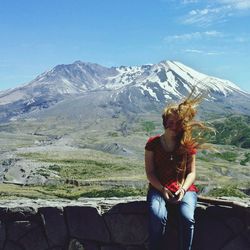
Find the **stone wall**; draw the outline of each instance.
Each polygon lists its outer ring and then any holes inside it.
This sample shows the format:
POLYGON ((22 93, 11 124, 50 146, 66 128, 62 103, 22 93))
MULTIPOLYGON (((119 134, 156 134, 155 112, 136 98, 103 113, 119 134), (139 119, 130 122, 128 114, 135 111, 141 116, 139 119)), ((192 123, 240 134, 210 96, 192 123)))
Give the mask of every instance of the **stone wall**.
MULTIPOLYGON (((54 203, 45 201, 23 201, 19 200, 18 203, 1 202, 0 207, 0 249, 5 250, 115 250, 140 250, 147 249, 147 241, 148 237, 147 228, 147 210, 146 203, 142 197, 136 200, 128 199, 122 202, 118 199, 84 199, 75 203, 68 204, 67 201, 54 203)), ((199 202, 195 213, 196 223, 194 240, 193 245, 194 250, 250 250, 250 211, 248 206, 236 203, 199 198, 199 202)), ((174 220, 169 221, 170 229, 166 243, 170 250, 175 250, 178 239, 177 226, 174 220)))

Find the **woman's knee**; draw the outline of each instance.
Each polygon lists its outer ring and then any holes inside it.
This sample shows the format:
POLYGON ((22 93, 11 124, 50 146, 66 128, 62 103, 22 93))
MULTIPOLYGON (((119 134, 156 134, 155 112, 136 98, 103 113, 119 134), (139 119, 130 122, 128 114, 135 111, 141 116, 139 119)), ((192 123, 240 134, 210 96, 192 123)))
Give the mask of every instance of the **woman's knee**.
POLYGON ((179 209, 181 219, 185 222, 191 224, 189 223, 193 224, 195 222, 194 219, 194 214, 196 206, 197 201, 197 197, 196 193, 192 192, 188 192, 185 196, 181 204, 180 205, 180 211, 179 209))
POLYGON ((166 220, 167 216, 167 211, 165 202, 162 201, 157 199, 154 199, 150 204, 150 205, 149 209, 151 214, 156 218, 160 220, 166 220))
POLYGON ((192 210, 184 209, 180 209, 180 216, 181 220, 187 224, 193 224, 195 223, 194 216, 194 211, 192 210))

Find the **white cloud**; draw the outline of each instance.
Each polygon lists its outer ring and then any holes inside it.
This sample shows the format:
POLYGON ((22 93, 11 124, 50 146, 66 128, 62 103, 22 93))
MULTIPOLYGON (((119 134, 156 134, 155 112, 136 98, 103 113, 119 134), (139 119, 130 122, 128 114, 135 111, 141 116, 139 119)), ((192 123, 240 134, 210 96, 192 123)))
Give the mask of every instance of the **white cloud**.
POLYGON ((189 4, 196 3, 200 0, 182 0, 181 3, 184 4, 189 4))
POLYGON ((192 53, 202 54, 203 52, 204 51, 193 49, 186 49, 185 52, 192 53))
POLYGON ((189 12, 183 19, 181 22, 185 24, 195 24, 201 26, 208 26, 214 23, 215 22, 226 22, 232 16, 234 16, 244 11, 250 10, 250 0, 214 0, 213 2, 209 1, 206 2, 210 4, 208 5, 202 9, 194 9, 190 11, 189 12))
POLYGON ((188 49, 184 50, 184 52, 189 53, 200 54, 212 56, 213 55, 220 55, 224 53, 222 52, 208 51, 193 49, 188 49))
POLYGON ((197 32, 187 33, 178 35, 174 35, 165 37, 164 40, 168 42, 177 41, 181 41, 192 40, 197 39, 195 40, 206 38, 224 37, 222 33, 215 30, 209 30, 211 31, 197 32))
POLYGON ((207 26, 211 25, 214 21, 218 21, 219 20, 224 21, 228 18, 229 14, 232 10, 232 7, 228 5, 224 5, 226 6, 222 6, 213 8, 206 7, 208 8, 201 9, 191 10, 182 22, 186 24, 197 24, 200 26, 207 26))
POLYGON ((230 5, 232 7, 236 9, 243 10, 250 9, 250 0, 218 0, 219 3, 230 5))

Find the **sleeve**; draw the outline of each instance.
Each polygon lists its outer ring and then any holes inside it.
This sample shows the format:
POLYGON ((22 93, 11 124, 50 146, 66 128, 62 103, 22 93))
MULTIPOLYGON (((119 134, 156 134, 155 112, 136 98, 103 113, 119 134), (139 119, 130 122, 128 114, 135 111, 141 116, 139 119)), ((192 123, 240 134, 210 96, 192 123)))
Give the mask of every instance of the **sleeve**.
POLYGON ((152 151, 154 151, 155 147, 155 142, 158 137, 159 136, 154 136, 156 137, 150 137, 147 142, 145 146, 145 150, 152 151))
POLYGON ((189 154, 192 155, 196 155, 197 153, 197 149, 196 148, 192 148, 189 150, 189 154))

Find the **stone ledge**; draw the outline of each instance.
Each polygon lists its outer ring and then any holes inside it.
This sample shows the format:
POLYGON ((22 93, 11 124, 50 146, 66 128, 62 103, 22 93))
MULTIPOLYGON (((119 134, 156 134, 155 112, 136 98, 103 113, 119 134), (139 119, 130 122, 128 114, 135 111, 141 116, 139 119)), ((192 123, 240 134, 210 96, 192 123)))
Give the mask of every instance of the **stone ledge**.
MULTIPOLYGON (((148 242, 147 223, 147 205, 144 197, 127 197, 123 199, 117 198, 83 198, 77 201, 59 200, 50 201, 38 200, 21 199, 17 201, 0 201, 0 250, 146 250, 148 242)), ((208 197, 199 197, 197 208, 195 212, 196 225, 193 246, 193 250, 246 250, 250 249, 250 208, 247 203, 238 201, 215 199, 208 197)), ((167 244, 170 250, 175 250, 178 239, 177 228, 173 219, 169 222, 170 228, 167 244)))

